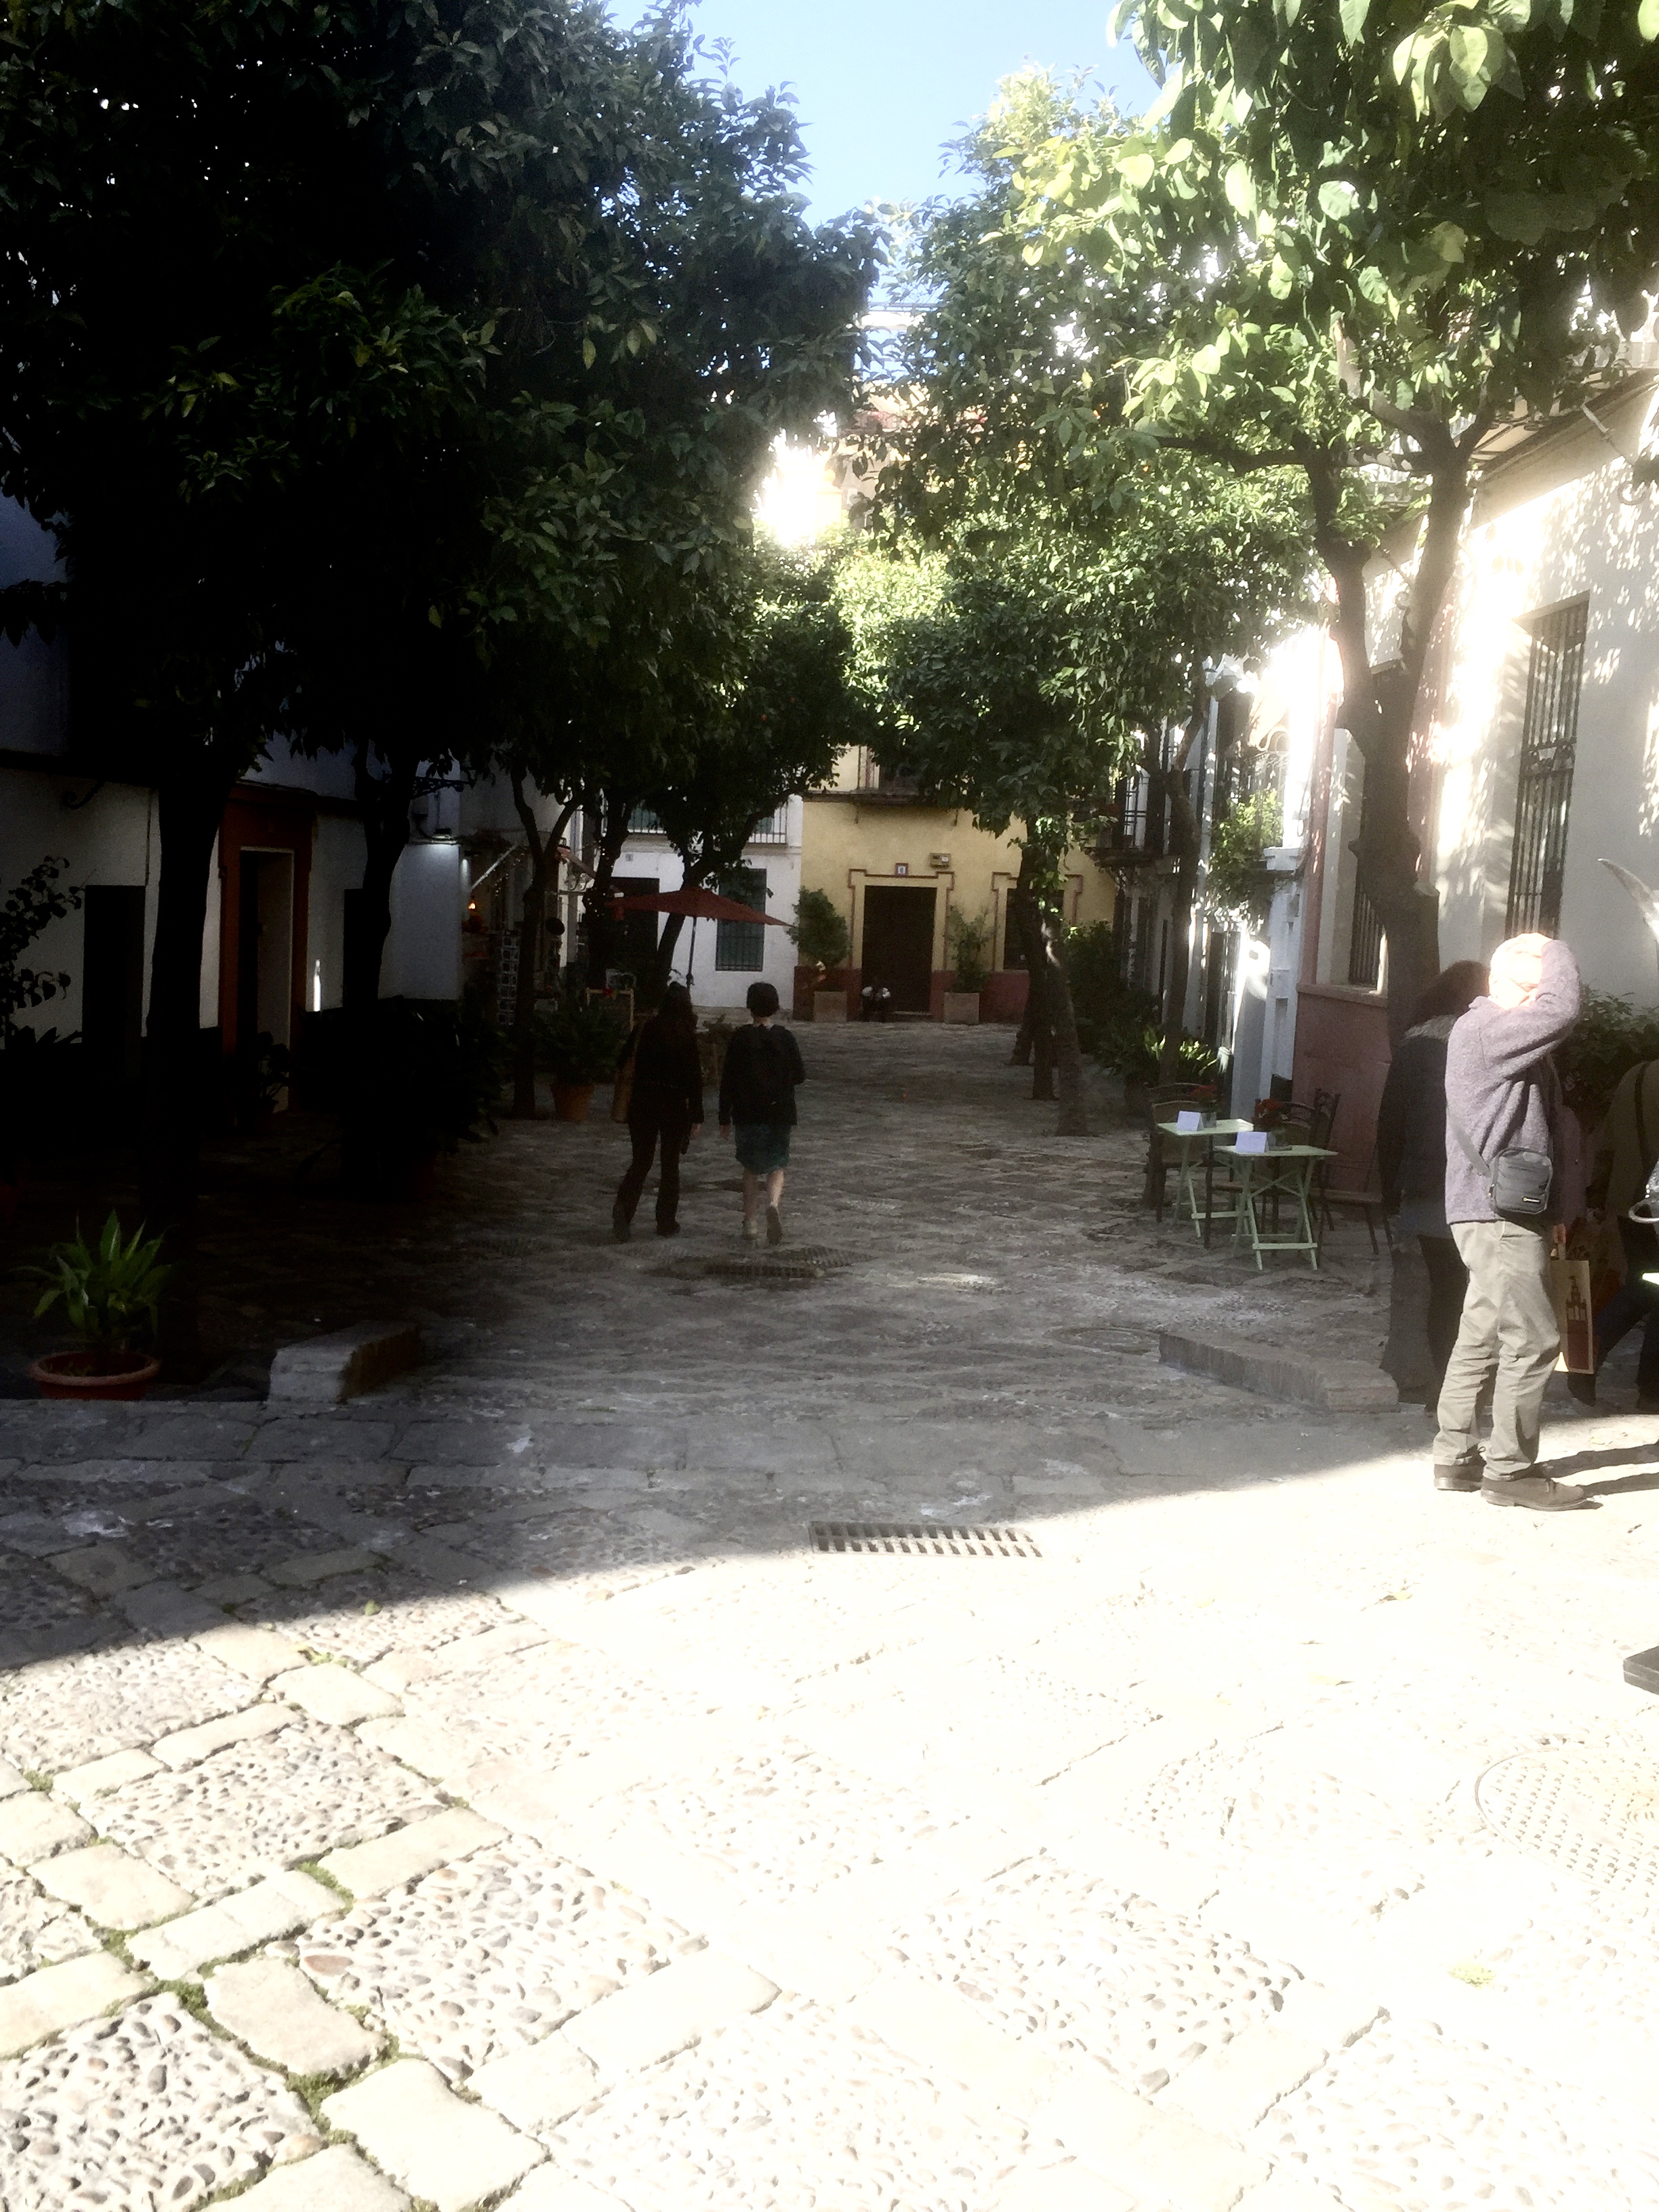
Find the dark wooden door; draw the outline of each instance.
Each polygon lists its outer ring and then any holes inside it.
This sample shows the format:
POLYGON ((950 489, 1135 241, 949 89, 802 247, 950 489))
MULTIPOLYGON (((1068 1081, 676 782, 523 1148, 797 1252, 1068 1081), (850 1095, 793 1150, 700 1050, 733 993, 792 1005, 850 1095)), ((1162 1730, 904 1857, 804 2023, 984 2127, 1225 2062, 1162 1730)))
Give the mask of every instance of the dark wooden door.
POLYGON ((884 886, 866 888, 861 961, 863 982, 884 982, 892 994, 892 1005, 896 1011, 926 1013, 930 1010, 936 890, 931 888, 884 886))

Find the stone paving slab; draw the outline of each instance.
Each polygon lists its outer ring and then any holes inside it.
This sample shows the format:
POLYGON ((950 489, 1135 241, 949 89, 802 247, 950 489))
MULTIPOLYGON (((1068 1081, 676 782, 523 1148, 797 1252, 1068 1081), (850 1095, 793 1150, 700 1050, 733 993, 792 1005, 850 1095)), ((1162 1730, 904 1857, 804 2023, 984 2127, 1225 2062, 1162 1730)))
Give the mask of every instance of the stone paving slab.
POLYGON ((133 1955, 164 1980, 196 1978, 199 1968, 211 1961, 232 1958, 258 1945, 275 1942, 340 1913, 344 1904, 338 1893, 301 1873, 288 1872, 272 1875, 230 1897, 131 1938, 128 1948, 133 1955))
POLYGON ((157 1771, 161 1763, 146 1752, 133 1749, 115 1753, 55 1776, 52 1787, 55 1795, 75 1805, 106 1794, 157 1771))
POLYGON ((50 1895, 33 1875, 15 1870, 0 1870, 0 1984, 17 1981, 39 1969, 85 1955, 100 1948, 98 1936, 79 1913, 50 1895))
POLYGON ((0 1803, 0 1855, 18 1866, 28 1867, 58 1852, 90 1840, 93 1831, 70 1807, 38 1790, 15 1796, 0 1803))
POLYGON ((222 1966, 204 1980, 205 2002, 217 2022, 256 2055, 300 2077, 340 2076, 356 2072, 380 2052, 382 2039, 363 2028, 350 2015, 327 2004, 300 1972, 279 1959, 267 1957, 222 1966))
POLYGON ((239 1709, 255 1695, 253 1686, 189 1644, 175 1641, 135 1642, 30 1667, 0 1682, 0 1742, 15 1764, 51 1773, 75 1768, 120 1750, 147 1746, 155 1739, 239 1709))
POLYGON ((418 2060, 405 2058, 325 2100, 322 2114, 332 2126, 355 2136, 374 2159, 416 2196, 428 2201, 441 2212, 466 2212, 520 2179, 545 2155, 538 2143, 508 2127, 498 2116, 455 2097, 435 2069, 418 2060))
POLYGON ((457 1807, 408 1825, 383 1838, 331 1852, 321 1862, 324 1873, 354 1898, 371 1898, 416 1881, 449 1862, 501 1840, 504 1831, 470 1809, 457 1807))
POLYGON ((237 2199, 247 2212, 404 2212, 409 2199, 349 2147, 337 2145, 321 2150, 296 2165, 278 2169, 237 2199))
MULTIPOLYGON (((110 1954, 100 1950, 83 1957, 42 1968, 0 1991, 0 2057, 10 2057, 77 2023, 93 2019, 145 1990, 144 1978, 131 1972, 110 1954)), ((4 2109, 5 2076, 0 2073, 0 2109, 4 2109)))
POLYGON ((47 1893, 78 1908, 100 1926, 118 1930, 137 1930, 183 1913, 193 1904, 190 1893, 153 1868, 108 1844, 94 1844, 60 1853, 36 1866, 36 1878, 47 1893))

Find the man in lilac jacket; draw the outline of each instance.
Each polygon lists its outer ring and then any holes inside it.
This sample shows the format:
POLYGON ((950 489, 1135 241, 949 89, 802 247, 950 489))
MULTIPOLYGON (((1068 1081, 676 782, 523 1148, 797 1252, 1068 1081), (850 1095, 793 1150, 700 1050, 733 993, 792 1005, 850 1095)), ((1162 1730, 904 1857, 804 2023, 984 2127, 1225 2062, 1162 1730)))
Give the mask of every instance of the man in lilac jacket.
POLYGON ((1439 1490, 1481 1491, 1490 1503, 1550 1511, 1571 1510, 1588 1503, 1582 1492, 1535 1472, 1541 1403, 1560 1344, 1548 1273, 1553 1206, 1536 1217, 1500 1216, 1493 1201, 1491 1169, 1498 1154, 1514 1147, 1552 1156, 1559 1191, 1562 1163, 1559 1083, 1548 1055, 1569 1036, 1579 1016, 1580 979, 1572 952, 1560 942, 1528 934, 1501 944, 1491 962, 1490 995, 1475 1000, 1453 1028, 1447 1045, 1446 1215, 1470 1277, 1459 1330, 1439 1399, 1433 1478, 1439 1490), (1487 1382, 1493 1382, 1492 1431, 1483 1460, 1477 1433, 1477 1404, 1487 1382))

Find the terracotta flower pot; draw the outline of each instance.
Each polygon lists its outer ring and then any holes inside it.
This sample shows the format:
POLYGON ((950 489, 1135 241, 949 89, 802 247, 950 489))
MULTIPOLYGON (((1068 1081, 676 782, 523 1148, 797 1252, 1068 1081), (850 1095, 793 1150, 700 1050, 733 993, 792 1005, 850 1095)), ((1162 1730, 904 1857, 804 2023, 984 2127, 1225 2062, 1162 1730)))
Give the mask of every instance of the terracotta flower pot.
POLYGON ((142 1398, 161 1371, 158 1359, 137 1352, 118 1352, 102 1355, 85 1350, 47 1354, 32 1363, 28 1371, 45 1399, 84 1401, 130 1401, 142 1398))
POLYGON ((570 1122, 581 1122, 586 1120, 595 1085, 592 1084, 565 1084, 556 1081, 552 1087, 554 1118, 570 1122))

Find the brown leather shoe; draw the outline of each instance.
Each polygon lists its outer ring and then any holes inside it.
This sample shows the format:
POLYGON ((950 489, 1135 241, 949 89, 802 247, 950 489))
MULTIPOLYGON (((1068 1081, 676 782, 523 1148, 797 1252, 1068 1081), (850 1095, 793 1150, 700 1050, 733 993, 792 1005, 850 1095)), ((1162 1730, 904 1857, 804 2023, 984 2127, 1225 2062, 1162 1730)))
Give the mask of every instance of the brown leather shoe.
POLYGON ((1573 1486, 1560 1484, 1547 1475, 1529 1475, 1504 1479, 1487 1475, 1481 1486, 1483 1496, 1489 1504, 1498 1506, 1522 1507, 1542 1512, 1557 1512, 1581 1509, 1591 1502, 1585 1492, 1573 1486))
POLYGON ((1433 1471, 1434 1486, 1438 1491, 1474 1492, 1482 1488, 1485 1470, 1478 1460, 1471 1465, 1455 1463, 1436 1465, 1433 1471))

